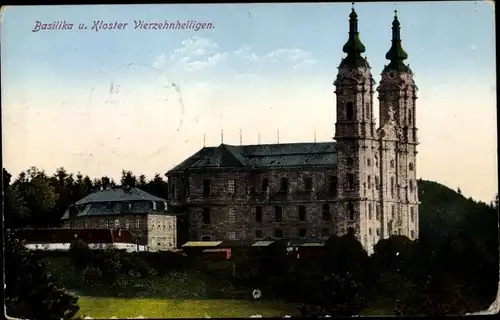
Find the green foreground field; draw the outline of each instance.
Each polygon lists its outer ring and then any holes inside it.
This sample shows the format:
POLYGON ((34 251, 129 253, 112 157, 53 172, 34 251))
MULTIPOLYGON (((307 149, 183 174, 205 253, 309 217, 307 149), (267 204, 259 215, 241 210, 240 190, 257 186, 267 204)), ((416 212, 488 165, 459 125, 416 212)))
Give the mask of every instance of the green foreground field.
POLYGON ((262 315, 263 317, 282 316, 288 315, 293 316, 297 316, 297 309, 285 306, 282 302, 217 299, 195 300, 186 299, 178 300, 170 299, 134 298, 130 299, 111 297, 93 297, 81 296, 79 299, 80 310, 77 316, 83 318, 87 316, 94 318, 109 318, 113 316, 120 318, 136 317, 141 316, 148 318, 193 318, 216 317, 249 317, 253 315, 262 315))

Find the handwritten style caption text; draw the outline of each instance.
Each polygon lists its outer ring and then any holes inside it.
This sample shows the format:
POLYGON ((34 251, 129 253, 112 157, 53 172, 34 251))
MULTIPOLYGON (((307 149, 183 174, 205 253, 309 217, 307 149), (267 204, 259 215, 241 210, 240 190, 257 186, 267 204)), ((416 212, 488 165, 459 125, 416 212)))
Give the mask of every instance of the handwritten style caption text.
POLYGON ((64 20, 60 21, 55 21, 51 23, 43 23, 40 21, 36 21, 34 26, 31 32, 48 31, 63 31, 72 30, 97 32, 111 30, 124 30, 128 29, 141 30, 192 30, 196 31, 203 30, 209 30, 215 28, 213 24, 208 22, 201 22, 193 20, 181 21, 179 20, 175 21, 162 21, 158 22, 139 20, 134 20, 133 23, 114 21, 110 22, 102 20, 93 21, 92 26, 82 23, 75 24, 64 20))

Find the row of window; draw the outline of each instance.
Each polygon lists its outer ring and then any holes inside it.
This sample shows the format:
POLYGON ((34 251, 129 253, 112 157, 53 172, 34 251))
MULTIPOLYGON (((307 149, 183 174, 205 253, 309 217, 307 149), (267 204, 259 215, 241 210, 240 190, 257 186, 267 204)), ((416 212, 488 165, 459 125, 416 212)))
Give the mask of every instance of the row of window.
MULTIPOLYGON (((203 195, 206 197, 211 194, 211 179, 203 179, 203 195)), ((288 178, 280 178, 280 185, 279 192, 287 193, 289 189, 289 182, 288 178)), ((236 194, 236 180, 232 179, 227 181, 227 190, 228 194, 236 194)), ((313 191, 313 181, 311 177, 303 178, 304 187, 303 191, 313 191)), ((260 189, 261 192, 267 192, 269 187, 269 178, 263 178, 261 182, 260 189)))
MULTIPOLYGON (((354 165, 354 159, 351 157, 347 157, 346 159, 346 163, 348 167, 353 167, 354 165)), ((408 166, 409 171, 413 171, 414 170, 414 166, 413 163, 409 163, 408 166)), ((391 168, 394 168, 395 166, 395 162, 394 160, 390 160, 390 164, 391 168)), ((367 158, 367 166, 371 167, 371 159, 369 158, 367 158)), ((378 159, 375 155, 375 166, 378 166, 378 159)))
POLYGON ((157 246, 165 246, 172 247, 173 245, 172 240, 171 238, 163 237, 152 237, 151 240, 152 240, 152 244, 155 244, 155 242, 157 246))
MULTIPOLYGON (((321 212, 323 221, 330 221, 331 217, 330 206, 327 204, 323 204, 321 212)), ((274 206, 274 222, 283 222, 283 210, 281 206, 274 206)), ((203 224, 211 224, 211 212, 209 207, 204 207, 202 213, 202 218, 203 224)), ((307 221, 307 211, 305 205, 299 205, 297 208, 299 221, 307 221)), ((255 206, 255 221, 259 223, 263 222, 263 214, 261 206, 255 206)), ((228 210, 228 223, 236 223, 236 211, 234 207, 230 207, 228 210)), ((347 203, 347 212, 350 220, 355 220, 355 209, 353 203, 347 203)), ((373 208, 371 202, 368 205, 368 220, 372 220, 372 216, 373 208)), ((414 208, 410 206, 410 217, 412 224, 415 220, 415 215, 414 208)), ((376 205, 376 220, 381 221, 380 206, 376 205)), ((392 205, 390 219, 394 218, 396 211, 396 205, 392 205)), ((401 219, 401 212, 398 212, 398 219, 401 219)))
MULTIPOLYGON (((345 117, 344 119, 348 121, 353 121, 355 120, 354 111, 354 103, 351 101, 345 103, 345 117)), ((412 111, 411 109, 407 109, 407 115, 408 125, 412 126, 413 121, 412 120, 413 114, 412 116, 412 111)), ((366 102, 365 108, 366 106, 366 111, 365 109, 366 114, 370 114, 369 112, 370 108, 370 104, 366 102)))
MULTIPOLYGON (((300 238, 304 238, 308 236, 307 229, 303 228, 299 228, 297 231, 297 236, 300 238)), ((273 238, 280 239, 284 238, 283 237, 283 230, 279 229, 274 229, 273 232, 273 238)), ((326 238, 330 237, 330 229, 326 228, 322 228, 320 231, 321 235, 322 238, 326 238)), ((230 240, 237 240, 237 235, 236 231, 231 231, 227 233, 227 239, 230 240)), ((263 230, 255 230, 254 235, 255 239, 262 239, 264 236, 263 230)), ((207 235, 205 235, 201 237, 201 241, 211 241, 211 237, 207 235)))
MULTIPOLYGON (((328 191, 330 195, 337 196, 337 185, 338 181, 336 176, 329 176, 328 191)), ((347 190, 355 190, 355 175, 349 172, 346 176, 346 182, 345 186, 347 190)), ((373 184, 372 180, 372 175, 367 175, 367 188, 371 190, 374 184, 375 190, 379 190, 379 177, 375 175, 375 180, 373 184)), ((280 187, 279 192, 283 193, 287 193, 289 189, 289 183, 287 178, 280 178, 280 187)), ((211 181, 208 179, 204 180, 203 196, 206 197, 210 196, 211 189, 210 188, 211 181)), ((236 192, 236 180, 229 180, 227 190, 229 195, 234 195, 236 192)), ((312 178, 304 178, 305 182, 303 191, 312 191, 312 178)), ((395 177, 391 177, 390 182, 390 186, 391 196, 394 197, 396 193, 395 182, 395 177)), ((268 178, 262 180, 261 188, 261 192, 267 192, 269 184, 268 178)), ((409 192, 413 194, 414 188, 414 184, 413 180, 409 180, 409 192)))
MULTIPOLYGON (((105 228, 120 228, 120 220, 117 219, 115 220, 86 221, 75 221, 74 224, 75 228, 81 228, 79 227, 88 228, 98 228, 102 226, 105 228)), ((133 221, 129 221, 127 218, 124 222, 124 227, 125 229, 134 228, 134 226, 135 226, 136 229, 140 228, 140 219, 136 219, 135 221, 135 225, 133 223, 133 221)), ((66 223, 66 227, 70 227, 69 223, 66 223)))
MULTIPOLYGON (((283 222, 283 208, 280 206, 274 206, 274 222, 283 222)), ((202 218, 203 224, 211 224, 211 212, 210 208, 206 207, 202 211, 202 218)), ((322 206, 322 219, 325 221, 330 221, 331 219, 330 207, 327 203, 322 206)), ((298 216, 300 221, 306 221, 306 206, 302 205, 298 205, 298 216)), ((263 214, 261 205, 260 206, 255 207, 255 221, 261 223, 263 220, 263 214)), ((236 222, 236 211, 234 207, 230 207, 228 210, 228 222, 232 223, 236 222)), ((352 209, 352 219, 354 219, 354 210, 352 209)))

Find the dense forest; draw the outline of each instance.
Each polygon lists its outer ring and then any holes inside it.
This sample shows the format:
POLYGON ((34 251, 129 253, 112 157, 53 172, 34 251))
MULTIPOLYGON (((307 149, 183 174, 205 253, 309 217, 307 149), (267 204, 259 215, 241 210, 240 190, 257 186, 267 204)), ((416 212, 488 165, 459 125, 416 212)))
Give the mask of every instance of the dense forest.
MULTIPOLYGON (((369 256, 358 241, 350 234, 329 239, 327 243, 327 255, 317 261, 288 260, 282 250, 261 260, 238 255, 234 257, 238 272, 232 281, 240 285, 258 286, 284 299, 301 304, 303 315, 353 315, 368 309, 385 309, 388 313, 404 315, 415 314, 431 315, 460 314, 486 308, 493 302, 497 291, 499 258, 498 247, 498 196, 488 204, 463 196, 459 188, 455 191, 436 182, 418 180, 420 204, 419 210, 420 235, 416 242, 401 235, 378 241, 373 255, 369 256)), ((4 168, 3 173, 5 227, 10 228, 29 226, 48 226, 57 223, 68 205, 101 188, 118 183, 107 177, 95 179, 79 174, 70 174, 62 167, 51 176, 36 168, 31 168, 14 179, 4 168)), ((77 309, 75 299, 60 292, 63 298, 57 297, 56 290, 48 288, 55 282, 42 273, 42 268, 36 259, 14 242, 6 252, 6 273, 14 276, 6 278, 16 290, 8 290, 9 301, 29 301, 30 296, 24 293, 23 288, 32 293, 24 277, 19 277, 18 266, 29 269, 37 274, 39 287, 36 294, 43 296, 49 294, 47 305, 36 305, 48 317, 55 312, 59 318, 68 318, 77 309)), ((139 187, 148 192, 167 199, 167 182, 158 174, 152 180, 123 169, 120 184, 139 187)), ((102 264, 103 273, 109 264, 102 264)))

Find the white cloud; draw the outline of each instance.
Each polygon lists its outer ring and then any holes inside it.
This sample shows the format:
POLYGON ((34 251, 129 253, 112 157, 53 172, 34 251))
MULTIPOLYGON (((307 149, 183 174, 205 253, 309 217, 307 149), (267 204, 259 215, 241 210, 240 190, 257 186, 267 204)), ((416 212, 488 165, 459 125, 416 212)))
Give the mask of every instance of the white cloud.
POLYGON ((182 46, 173 50, 173 51, 170 55, 162 54, 156 57, 153 66, 161 69, 172 65, 176 68, 186 72, 193 72, 200 71, 215 66, 226 58, 228 54, 215 51, 219 48, 218 44, 207 38, 193 37, 182 41, 182 46))
POLYGON ((237 50, 233 51, 233 54, 236 56, 252 62, 261 63, 278 63, 282 62, 289 63, 293 64, 293 69, 297 69, 306 66, 314 65, 319 63, 320 61, 314 58, 313 54, 310 52, 302 49, 296 48, 286 49, 288 48, 277 49, 267 53, 259 56, 255 52, 251 52, 250 47, 245 45, 237 50))
POLYGON ((185 59, 181 60, 178 64, 181 69, 187 72, 192 72, 201 71, 216 65, 227 58, 228 53, 217 53, 210 56, 204 60, 189 61, 189 59, 185 59))
POLYGON ((307 66, 318 64, 320 61, 314 58, 312 52, 297 48, 287 48, 277 49, 264 54, 260 55, 252 51, 250 47, 246 45, 241 46, 240 48, 231 52, 218 52, 219 46, 216 42, 206 38, 194 37, 183 40, 180 47, 173 50, 171 54, 162 54, 156 57, 153 66, 158 69, 171 68, 177 69, 189 73, 202 71, 215 66, 222 62, 231 56, 245 60, 252 63, 262 64, 269 63, 286 63, 291 64, 293 69, 298 69, 307 66))

